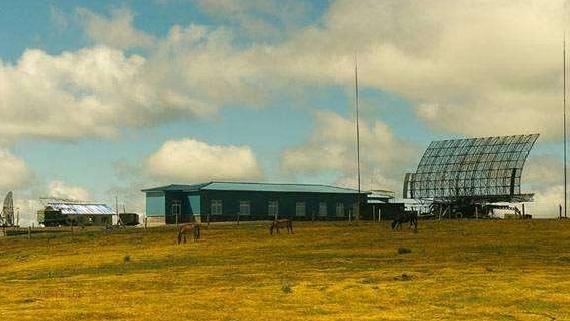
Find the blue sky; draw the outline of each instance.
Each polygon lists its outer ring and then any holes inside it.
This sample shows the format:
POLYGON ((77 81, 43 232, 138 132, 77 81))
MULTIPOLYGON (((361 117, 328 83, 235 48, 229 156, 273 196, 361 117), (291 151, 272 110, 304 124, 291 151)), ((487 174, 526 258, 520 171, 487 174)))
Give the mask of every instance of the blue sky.
POLYGON ((353 64, 355 52, 359 58, 361 118, 363 129, 364 179, 372 187, 400 190, 403 173, 413 169, 425 146, 434 139, 541 132, 542 137, 532 154, 539 160, 531 168, 529 188, 537 189, 544 202, 540 209, 552 207, 559 195, 560 139, 559 94, 558 53, 560 20, 556 15, 556 4, 535 7, 528 1, 508 8, 530 22, 525 23, 505 17, 503 5, 489 6, 487 15, 475 10, 465 10, 452 0, 440 6, 382 1, 217 1, 27 1, 4 1, 0 6, 0 50, 0 92, 5 98, 0 113, 5 161, 15 165, 14 175, 0 182, 1 192, 15 189, 22 199, 34 200, 41 196, 76 197, 108 202, 117 193, 130 208, 141 210, 142 197, 139 189, 157 184, 218 179, 315 182, 344 185, 354 185, 354 89, 353 64), (429 12, 426 19, 410 19, 420 12, 429 12), (508 61, 502 58, 502 52, 512 54, 508 61), (466 19, 454 19, 458 12, 466 19), (486 29, 501 31, 491 35, 486 29))

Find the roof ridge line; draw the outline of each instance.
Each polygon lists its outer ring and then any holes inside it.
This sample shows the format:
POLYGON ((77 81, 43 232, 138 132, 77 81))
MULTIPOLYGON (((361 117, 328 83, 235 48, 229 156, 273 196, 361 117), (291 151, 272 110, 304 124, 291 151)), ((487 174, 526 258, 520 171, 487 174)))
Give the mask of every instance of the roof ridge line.
POLYGON ((329 184, 315 183, 283 183, 261 182, 256 182, 236 181, 212 181, 206 184, 216 183, 235 184, 254 184, 275 185, 296 185, 317 186, 322 186, 338 188, 349 189, 353 189, 353 188, 337 186, 329 184))

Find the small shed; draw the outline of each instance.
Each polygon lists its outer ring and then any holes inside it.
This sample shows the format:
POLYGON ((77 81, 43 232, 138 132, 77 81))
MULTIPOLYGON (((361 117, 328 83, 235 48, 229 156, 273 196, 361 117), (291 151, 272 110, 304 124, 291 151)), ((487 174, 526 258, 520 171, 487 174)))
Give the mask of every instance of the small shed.
POLYGON ((366 210, 363 211, 363 218, 376 221, 379 220, 390 220, 397 216, 405 211, 404 203, 396 202, 395 192, 387 190, 371 190, 367 197, 366 210))

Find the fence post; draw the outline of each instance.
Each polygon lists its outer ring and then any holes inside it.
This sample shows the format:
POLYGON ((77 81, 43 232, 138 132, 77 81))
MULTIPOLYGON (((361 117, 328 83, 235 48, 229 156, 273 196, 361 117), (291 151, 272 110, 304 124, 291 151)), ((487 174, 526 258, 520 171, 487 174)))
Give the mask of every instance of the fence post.
POLYGON ((31 226, 28 226, 28 238, 31 239, 31 226))
POLYGON ((144 230, 147 231, 147 218, 145 215, 144 220, 144 230))

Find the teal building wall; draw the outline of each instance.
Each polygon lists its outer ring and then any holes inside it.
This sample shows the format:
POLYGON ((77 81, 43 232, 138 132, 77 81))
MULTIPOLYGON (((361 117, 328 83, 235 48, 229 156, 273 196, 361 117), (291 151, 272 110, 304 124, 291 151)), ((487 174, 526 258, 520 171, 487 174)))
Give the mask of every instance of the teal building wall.
POLYGON ((146 195, 146 216, 151 217, 158 217, 165 216, 166 204, 166 200, 164 192, 147 192, 146 195))
POLYGON ((250 191, 218 190, 203 189, 190 191, 178 190, 167 190, 163 192, 151 191, 146 192, 146 198, 147 216, 162 216, 166 224, 193 222, 199 217, 202 222, 211 221, 229 221, 236 220, 239 215, 239 220, 269 220, 274 218, 269 213, 269 202, 278 201, 278 218, 291 218, 295 220, 347 220, 350 214, 354 218, 355 208, 360 200, 361 206, 361 217, 363 217, 363 206, 366 202, 366 195, 362 193, 360 199, 357 193, 330 193, 308 192, 281 192, 249 190, 250 191), (222 215, 212 213, 212 200, 218 200, 222 202, 222 215), (249 215, 241 215, 240 208, 240 201, 249 201, 250 208, 249 215), (305 203, 305 215, 297 215, 297 202, 305 203), (326 216, 319 212, 319 206, 322 202, 326 204, 326 216), (343 208, 342 215, 337 215, 337 204, 342 204, 343 208), (180 212, 178 216, 172 210, 180 208, 180 212))

